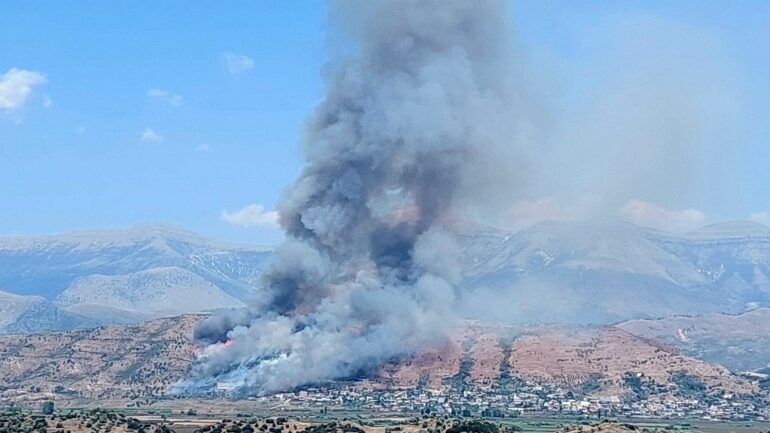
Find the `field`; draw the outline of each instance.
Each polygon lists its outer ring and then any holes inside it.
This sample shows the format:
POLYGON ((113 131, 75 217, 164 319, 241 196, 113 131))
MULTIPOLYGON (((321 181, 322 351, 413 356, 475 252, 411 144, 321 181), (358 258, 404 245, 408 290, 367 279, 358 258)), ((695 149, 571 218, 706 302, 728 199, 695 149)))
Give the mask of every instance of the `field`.
POLYGON ((39 410, 16 408, 0 409, 0 433, 399 433, 531 433, 616 433, 629 432, 652 433, 770 433, 770 422, 722 422, 699 420, 660 420, 620 419, 600 421, 566 417, 474 418, 461 418, 445 416, 407 416, 399 414, 369 414, 334 412, 325 414, 306 412, 240 412, 233 415, 230 411, 220 412, 216 406, 203 413, 191 408, 186 410, 166 408, 151 409, 123 408, 101 409, 71 408, 56 411, 52 414, 45 415, 39 410))

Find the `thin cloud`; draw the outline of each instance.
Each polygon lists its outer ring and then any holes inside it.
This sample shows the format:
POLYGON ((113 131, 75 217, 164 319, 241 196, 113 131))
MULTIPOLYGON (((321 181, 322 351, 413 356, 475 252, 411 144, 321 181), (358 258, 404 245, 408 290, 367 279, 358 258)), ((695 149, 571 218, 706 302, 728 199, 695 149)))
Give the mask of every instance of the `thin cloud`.
POLYGON ((266 211, 263 205, 257 204, 252 204, 232 212, 223 209, 220 215, 220 220, 229 224, 237 226, 246 227, 264 226, 271 227, 278 227, 278 211, 266 211))
POLYGON ((183 96, 162 89, 156 88, 149 88, 146 93, 148 97, 161 100, 173 106, 178 107, 183 105, 185 100, 183 96))
POLYGON ((685 232, 693 230, 703 225, 706 215, 701 211, 696 209, 674 210, 668 210, 656 204, 637 200, 631 200, 620 210, 620 216, 627 221, 639 225, 672 232, 685 232))
POLYGON ((195 150, 197 152, 208 152, 211 150, 209 144, 201 144, 197 146, 196 145, 195 150))
POLYGON ((164 140, 164 137, 157 132, 151 128, 145 128, 141 134, 141 140, 149 142, 159 142, 164 140))
POLYGON ((223 55, 229 74, 238 74, 254 68, 255 64, 254 60, 248 56, 236 54, 229 52, 225 52, 223 55))
POLYGON ((515 202, 511 207, 509 213, 512 222, 515 227, 527 227, 537 223, 545 221, 564 220, 571 219, 567 211, 554 197, 546 197, 532 200, 530 199, 523 199, 515 202))
POLYGON ((26 103, 33 94, 35 87, 44 85, 47 81, 44 75, 39 72, 13 68, 0 77, 0 109, 9 112, 15 111, 23 108, 26 103))

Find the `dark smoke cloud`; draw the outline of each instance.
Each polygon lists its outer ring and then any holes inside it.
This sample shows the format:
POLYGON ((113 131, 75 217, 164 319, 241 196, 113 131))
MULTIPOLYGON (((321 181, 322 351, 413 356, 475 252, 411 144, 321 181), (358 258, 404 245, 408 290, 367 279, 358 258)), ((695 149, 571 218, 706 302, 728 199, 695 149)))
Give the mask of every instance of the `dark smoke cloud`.
POLYGON ((450 233, 450 222, 482 195, 480 180, 509 174, 513 144, 523 133, 515 112, 518 96, 511 84, 506 3, 493 0, 381 0, 333 2, 330 9, 356 47, 353 55, 330 67, 327 95, 310 120, 305 145, 306 165, 302 174, 286 194, 279 210, 288 241, 278 249, 263 279, 260 299, 247 309, 218 315, 202 322, 195 333, 206 354, 179 389, 185 391, 209 388, 218 382, 227 382, 245 392, 266 393, 358 374, 444 337, 444 332, 454 324, 455 286, 460 282, 458 248, 450 233))

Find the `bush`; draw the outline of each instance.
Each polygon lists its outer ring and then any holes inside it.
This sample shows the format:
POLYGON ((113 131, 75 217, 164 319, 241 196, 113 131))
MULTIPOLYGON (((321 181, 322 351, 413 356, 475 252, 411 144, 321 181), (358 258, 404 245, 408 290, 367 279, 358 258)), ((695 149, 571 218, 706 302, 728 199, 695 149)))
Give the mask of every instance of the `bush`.
POLYGON ((459 422, 453 425, 446 430, 445 433, 500 433, 498 426, 489 422, 481 420, 471 420, 459 422))
POLYGON ((681 391, 687 394, 695 394, 697 395, 702 393, 707 389, 700 377, 686 373, 686 371, 683 370, 677 371, 671 376, 681 391))
POLYGON ((51 415, 54 413, 55 407, 54 402, 52 401, 47 401, 42 404, 42 410, 43 414, 47 415, 51 415))

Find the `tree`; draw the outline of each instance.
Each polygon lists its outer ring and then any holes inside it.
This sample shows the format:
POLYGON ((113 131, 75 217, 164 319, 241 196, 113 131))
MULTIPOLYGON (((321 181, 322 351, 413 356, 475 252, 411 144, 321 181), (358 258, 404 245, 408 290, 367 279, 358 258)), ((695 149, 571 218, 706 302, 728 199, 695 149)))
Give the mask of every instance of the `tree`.
POLYGON ((42 411, 44 415, 51 415, 54 413, 55 407, 54 402, 52 401, 47 401, 42 404, 42 411))

